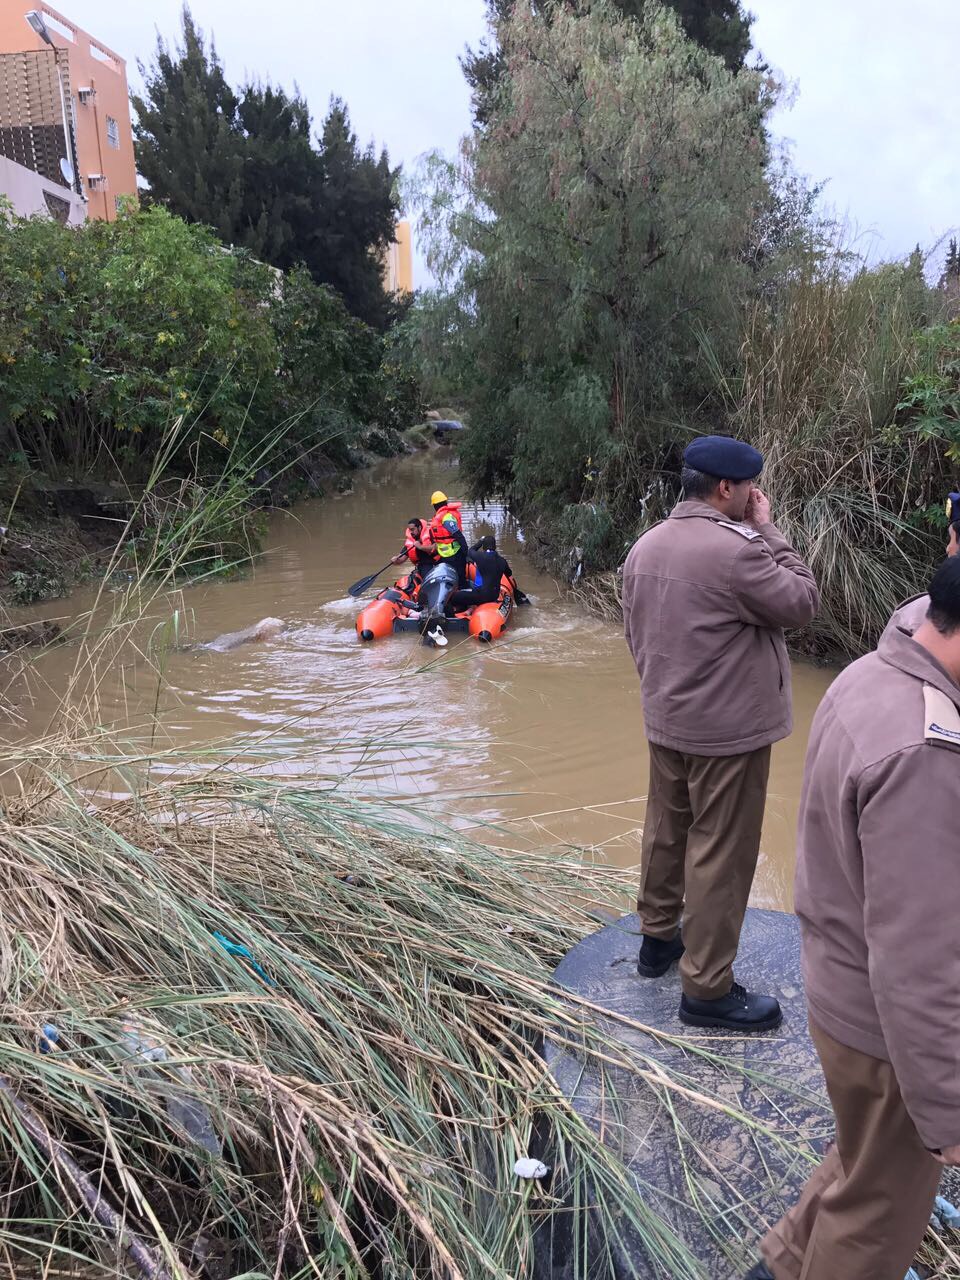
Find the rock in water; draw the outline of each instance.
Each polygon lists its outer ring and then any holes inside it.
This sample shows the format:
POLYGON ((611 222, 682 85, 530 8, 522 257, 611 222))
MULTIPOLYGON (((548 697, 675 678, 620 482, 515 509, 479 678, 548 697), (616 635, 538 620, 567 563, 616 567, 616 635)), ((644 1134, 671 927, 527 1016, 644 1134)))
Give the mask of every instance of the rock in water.
POLYGON ((280 634, 285 628, 285 623, 280 619, 273 617, 268 617, 241 631, 224 634, 213 641, 199 647, 216 652, 229 652, 246 643, 257 642, 270 639, 280 634))

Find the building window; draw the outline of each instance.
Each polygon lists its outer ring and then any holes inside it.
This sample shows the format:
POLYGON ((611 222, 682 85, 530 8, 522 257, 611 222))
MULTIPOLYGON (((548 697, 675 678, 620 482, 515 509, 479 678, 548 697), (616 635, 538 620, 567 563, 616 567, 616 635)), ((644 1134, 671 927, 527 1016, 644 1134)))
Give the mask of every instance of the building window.
POLYGON ((120 133, 118 121, 112 117, 107 116, 106 121, 106 128, 108 145, 114 149, 119 149, 120 145, 120 133))

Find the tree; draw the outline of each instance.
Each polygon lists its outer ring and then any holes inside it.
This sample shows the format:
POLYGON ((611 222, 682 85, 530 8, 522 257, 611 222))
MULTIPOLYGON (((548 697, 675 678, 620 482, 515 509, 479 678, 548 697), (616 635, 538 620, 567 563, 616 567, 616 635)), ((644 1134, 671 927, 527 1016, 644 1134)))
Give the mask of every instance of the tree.
MULTIPOLYGON (((743 67, 751 46, 750 28, 752 17, 744 12, 738 0, 662 0, 665 5, 675 10, 687 35, 711 53, 722 58, 729 69, 735 71, 743 67)), ((504 73, 505 62, 497 43, 486 42, 477 50, 468 50, 462 64, 465 76, 471 89, 476 123, 483 125, 489 117, 504 73)), ((487 0, 488 17, 494 34, 510 15, 516 0, 487 0)), ((641 20, 647 0, 613 0, 622 16, 641 20)), ((556 3, 576 5, 576 0, 532 0, 533 8, 548 17, 556 3)))
POLYGON ((506 85, 485 127, 474 132, 459 174, 461 187, 436 197, 430 208, 449 211, 435 259, 458 260, 454 291, 459 313, 454 327, 449 299, 441 299, 436 313, 444 334, 459 326, 461 370, 474 414, 463 458, 468 480, 480 493, 503 492, 529 513, 532 505, 573 522, 588 514, 591 529, 569 529, 581 547, 633 528, 639 503, 673 446, 665 424, 703 404, 709 379, 701 361, 705 333, 722 360, 737 346, 738 301, 752 276, 742 252, 765 189, 760 75, 746 69, 735 75, 685 37, 674 14, 652 6, 637 20, 618 18, 610 3, 554 9, 550 20, 520 5, 499 30, 506 85), (579 502, 588 483, 590 502, 579 502))
MULTIPOLYGON (((729 70, 736 71, 743 67, 751 48, 751 32, 752 16, 744 12, 738 0, 665 0, 666 4, 676 10, 686 34, 709 52, 723 59, 729 70)), ((637 17, 642 9, 644 0, 625 0, 621 7, 637 17)))
POLYGON ((246 86, 238 105, 237 121, 243 133, 244 180, 242 186, 240 241, 270 264, 286 271, 305 258, 307 242, 316 216, 316 202, 322 185, 320 160, 311 143, 312 124, 308 104, 298 96, 291 98, 282 89, 253 83, 246 86))
POLYGON ((383 286, 380 263, 393 235, 398 209, 394 193, 398 171, 391 168, 385 151, 378 158, 371 147, 361 152, 344 102, 334 99, 317 147, 308 103, 298 94, 252 80, 237 94, 228 84, 212 41, 209 48, 186 6, 182 16, 182 44, 173 51, 159 38, 155 62, 149 70, 140 65, 146 88, 132 99, 138 117, 135 132, 139 171, 151 186, 148 198, 189 221, 210 225, 225 244, 241 247, 269 264, 285 270, 304 263, 315 281, 339 288, 349 309, 367 322, 383 328, 391 311, 383 286))
POLYGON ((395 191, 399 170, 391 169, 386 151, 377 156, 372 145, 361 151, 344 102, 332 99, 320 138, 320 183, 314 227, 304 259, 317 279, 335 286, 349 302, 353 311, 369 323, 382 327, 386 316, 381 265, 384 253, 393 239, 398 207, 395 191))
POLYGON ((941 279, 941 288, 955 291, 960 290, 960 245, 955 237, 950 239, 943 275, 941 279))
POLYGON ((138 119, 134 129, 139 174, 150 184, 150 197, 185 219, 210 225, 224 242, 244 244, 255 252, 260 248, 243 234, 241 216, 242 201, 243 141, 237 127, 238 99, 227 82, 213 43, 208 54, 203 35, 185 6, 182 16, 182 45, 173 52, 159 36, 154 67, 138 66, 144 81, 144 94, 131 96, 138 119))

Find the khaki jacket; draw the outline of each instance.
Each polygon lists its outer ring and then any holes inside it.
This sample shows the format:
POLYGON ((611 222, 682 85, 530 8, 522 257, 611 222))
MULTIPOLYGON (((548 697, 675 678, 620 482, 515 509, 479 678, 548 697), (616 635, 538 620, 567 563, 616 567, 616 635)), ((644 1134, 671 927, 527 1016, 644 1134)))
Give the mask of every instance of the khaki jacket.
POLYGON ((786 737, 792 730, 791 678, 783 628, 807 625, 815 615, 820 601, 814 575, 772 523, 761 531, 727 520, 706 502, 680 502, 668 519, 645 533, 628 553, 623 576, 623 605, 626 639, 640 676, 645 730, 650 742, 686 753, 713 756, 744 754, 786 737))
POLYGON ((885 636, 898 629, 903 630, 912 635, 916 632, 925 620, 930 603, 930 598, 926 593, 906 601, 897 608, 891 618, 883 634, 885 636))
POLYGON ((849 666, 830 687, 814 719, 801 798, 795 902, 801 925, 804 980, 811 1018, 834 1039, 864 1054, 892 1062, 906 1107, 926 1147, 936 1149, 960 1143, 960 864, 957 847, 960 788, 960 689, 931 655, 901 629, 884 635, 878 650, 849 666))

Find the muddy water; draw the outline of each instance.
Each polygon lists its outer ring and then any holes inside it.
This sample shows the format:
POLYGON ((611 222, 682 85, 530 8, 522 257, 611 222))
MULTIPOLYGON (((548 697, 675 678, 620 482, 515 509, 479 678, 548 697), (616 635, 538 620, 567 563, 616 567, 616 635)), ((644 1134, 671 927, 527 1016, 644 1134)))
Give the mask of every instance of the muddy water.
MULTIPOLYGON (((272 515, 266 554, 247 579, 193 587, 164 605, 167 614, 179 604, 193 641, 204 642, 273 614, 287 623, 281 637, 226 653, 194 649, 167 653, 162 680, 144 659, 112 668, 100 688, 101 722, 158 751, 195 751, 201 760, 212 743, 239 749, 252 738, 260 744, 250 767, 343 778, 343 785, 395 795, 501 840, 584 846, 623 867, 636 866, 647 781, 638 681, 619 629, 590 617, 563 596, 551 579, 533 571, 517 532, 499 510, 464 509, 468 534, 495 531, 522 587, 534 598, 500 642, 484 649, 468 637, 454 637, 444 654, 422 648, 416 636, 397 636, 369 647, 358 644, 354 627, 356 605, 344 595, 346 585, 377 568, 399 547, 406 519, 427 510, 429 494, 438 486, 457 494, 456 469, 445 450, 383 464, 357 478, 354 493, 272 515)), ((829 673, 800 665, 793 671, 797 728, 791 741, 775 747, 755 902, 789 908, 795 824, 804 747, 812 714, 831 677, 829 673)), ((27 741, 57 720, 57 706, 77 651, 66 645, 42 655, 18 706, 22 722, 8 725, 7 739, 27 741)), ((82 592, 68 602, 55 602, 28 614, 51 617, 90 607, 82 592)))

